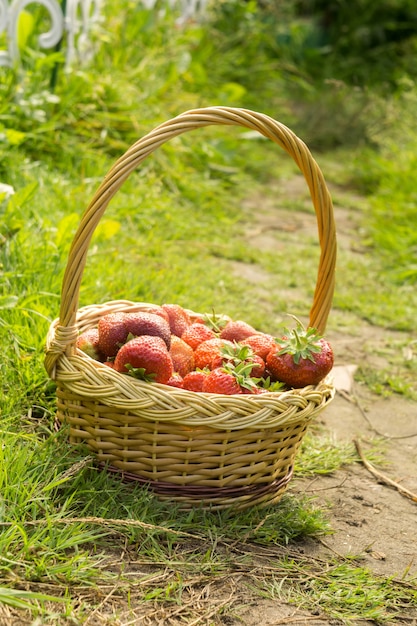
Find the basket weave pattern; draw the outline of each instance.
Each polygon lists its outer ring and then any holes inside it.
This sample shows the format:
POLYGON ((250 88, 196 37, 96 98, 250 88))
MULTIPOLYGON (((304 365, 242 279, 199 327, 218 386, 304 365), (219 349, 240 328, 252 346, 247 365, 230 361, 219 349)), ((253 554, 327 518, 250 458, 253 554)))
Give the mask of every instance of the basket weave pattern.
MULTIPOLYGON (((218 508, 232 506, 236 509, 278 501, 286 489, 292 474, 295 456, 309 423, 333 399, 334 389, 328 378, 317 385, 294 390, 256 395, 228 396, 198 393, 140 381, 122 374, 92 359, 76 348, 76 340, 79 333, 97 325, 101 316, 113 312, 153 311, 153 304, 120 300, 78 308, 80 285, 91 238, 108 204, 129 175, 144 159, 165 142, 181 133, 209 125, 236 125, 256 130, 279 145, 295 160, 306 180, 316 212, 321 253, 313 304, 310 311, 310 325, 324 332, 333 297, 336 244, 332 202, 321 172, 306 146, 291 130, 267 116, 252 111, 222 107, 211 107, 187 112, 161 125, 133 145, 115 164, 104 179, 83 216, 71 247, 63 283, 59 318, 52 323, 46 341, 45 368, 57 384, 57 419, 70 425, 70 441, 86 442, 101 464, 127 478, 147 484, 161 497, 180 502, 185 509, 196 504, 218 508)), ((191 317, 199 315, 189 310, 191 317)))

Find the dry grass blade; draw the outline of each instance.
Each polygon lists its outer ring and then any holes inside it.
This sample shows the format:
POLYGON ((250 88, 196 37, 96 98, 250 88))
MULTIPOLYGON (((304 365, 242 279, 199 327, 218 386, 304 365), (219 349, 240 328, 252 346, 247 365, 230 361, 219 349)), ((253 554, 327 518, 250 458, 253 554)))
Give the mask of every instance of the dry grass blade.
POLYGON ((286 617, 270 623, 271 626, 287 625, 293 623, 300 625, 302 622, 305 623, 308 621, 315 621, 319 622, 323 619, 325 619, 325 616, 294 616, 292 617, 286 617))
POLYGON ((91 623, 92 618, 95 617, 110 598, 117 590, 119 586, 115 585, 105 597, 88 616, 84 623, 84 626, 85 626, 89 623, 91 623))
MULTIPOLYGON (((206 603, 210 598, 209 608, 187 623, 187 626, 196 626, 206 620, 208 620, 219 613, 223 609, 232 603, 235 596, 235 585, 233 585, 233 589, 226 599, 217 602, 211 598, 208 590, 210 586, 209 584, 207 587, 203 589, 201 595, 203 596, 207 596, 206 603)), ((170 614, 170 618, 182 612, 183 607, 178 608, 170 614)), ((196 599, 192 598, 189 604, 195 609, 196 607, 196 599)), ((200 608, 204 608, 202 604, 200 608)))
MULTIPOLYGON (((25 524, 31 526, 37 526, 54 523, 55 524, 91 524, 109 526, 139 527, 144 529, 164 532, 174 534, 178 536, 191 538, 194 539, 202 539, 197 535, 190 534, 184 531, 180 531, 157 525, 146 523, 139 520, 127 519, 104 518, 91 516, 92 517, 82 517, 68 518, 64 517, 53 520, 47 519, 41 519, 25 521, 25 524)), ((9 527, 14 525, 14 522, 0 522, 0 527, 9 527)))
POLYGON ((364 457, 361 447, 358 440, 354 439, 353 441, 361 461, 368 471, 374 475, 377 479, 385 484, 393 487, 399 491, 403 495, 408 498, 417 503, 417 495, 413 493, 374 468, 372 464, 364 457))

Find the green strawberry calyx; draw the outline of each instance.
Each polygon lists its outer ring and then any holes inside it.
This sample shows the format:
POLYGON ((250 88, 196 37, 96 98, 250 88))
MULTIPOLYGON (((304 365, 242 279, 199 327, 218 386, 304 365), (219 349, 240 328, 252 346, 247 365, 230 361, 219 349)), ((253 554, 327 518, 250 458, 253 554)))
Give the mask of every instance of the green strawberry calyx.
POLYGON ((277 381, 271 381, 270 375, 266 378, 257 379, 253 379, 251 380, 255 380, 257 385, 262 388, 266 389, 271 392, 274 392, 281 391, 285 388, 285 384, 283 382, 277 381))
POLYGON ((241 362, 236 365, 232 363, 225 363, 221 369, 226 373, 233 376, 241 388, 245 388, 249 390, 253 390, 257 385, 259 379, 251 377, 251 373, 253 369, 257 364, 253 362, 241 362))
POLYGON ((315 354, 319 354, 322 350, 321 344, 319 343, 322 338, 317 329, 310 327, 306 329, 302 323, 296 317, 297 327, 285 332, 285 337, 281 339, 275 339, 281 348, 277 355, 282 355, 289 354, 293 356, 294 363, 298 365, 301 359, 307 359, 315 363, 315 354))
POLYGON ((145 368, 139 368, 131 366, 129 363, 125 365, 126 369, 128 369, 130 375, 139 380, 140 380, 148 382, 154 382, 155 378, 156 378, 156 374, 152 373, 147 373, 145 368))
POLYGON ((221 350, 221 354, 225 361, 222 367, 223 370, 235 378, 240 387, 247 389, 251 391, 256 387, 261 379, 252 377, 252 370, 260 365, 253 360, 255 354, 250 346, 243 346, 234 341, 232 345, 225 344, 221 350))
POLYGON ((216 314, 213 309, 212 314, 204 313, 202 317, 208 327, 212 329, 215 333, 220 334, 221 331, 225 326, 229 320, 228 316, 220 315, 216 314))
MULTIPOLYGON (((245 345, 243 346, 236 342, 233 342, 233 345, 225 344, 221 349, 221 356, 225 358, 226 360, 232 362, 236 366, 241 364, 252 358, 255 354, 251 347, 245 345)), ((255 367, 256 363, 252 363, 252 367, 255 367)))

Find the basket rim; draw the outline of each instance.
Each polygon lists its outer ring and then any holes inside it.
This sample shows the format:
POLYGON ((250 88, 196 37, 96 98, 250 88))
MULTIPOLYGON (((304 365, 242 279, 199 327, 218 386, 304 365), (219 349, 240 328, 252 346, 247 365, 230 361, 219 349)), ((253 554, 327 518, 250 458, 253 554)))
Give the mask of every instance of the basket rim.
MULTIPOLYGON (((56 381, 61 393, 73 407, 73 411, 77 412, 77 402, 93 404, 120 413, 124 411, 130 415, 154 422, 174 422, 186 428, 207 428, 233 431, 248 428, 258 429, 273 428, 303 421, 308 422, 332 400, 335 394, 331 373, 317 385, 296 389, 292 388, 259 394, 228 395, 190 391, 158 383, 149 383, 118 372, 77 349, 75 354, 61 354, 56 374, 56 381)), ((78 310, 77 319, 93 325, 103 311, 131 307, 136 310, 143 307, 147 310, 154 305, 147 303, 136 303, 124 300, 111 302, 101 305, 88 305, 78 310)), ((58 318, 51 324, 47 338, 47 346, 53 343, 60 328, 58 318)), ((74 330, 77 335, 77 324, 74 330)), ((122 415, 120 419, 128 419, 122 415)))

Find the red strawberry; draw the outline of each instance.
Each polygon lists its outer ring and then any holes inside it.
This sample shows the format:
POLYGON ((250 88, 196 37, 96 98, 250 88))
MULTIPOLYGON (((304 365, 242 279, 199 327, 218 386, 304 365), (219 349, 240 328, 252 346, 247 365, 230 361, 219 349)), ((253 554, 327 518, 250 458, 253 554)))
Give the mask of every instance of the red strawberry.
POLYGON ((213 369, 227 365, 235 368, 244 364, 249 367, 245 367, 245 375, 250 375, 250 377, 258 378, 262 377, 265 371, 265 363, 263 359, 255 354, 249 346, 244 346, 238 342, 231 345, 226 345, 222 348, 219 355, 215 356, 210 365, 210 369, 213 369), (252 368, 248 365, 252 363, 252 368))
POLYGON ((197 316, 190 316, 191 322, 191 324, 196 324, 194 323, 202 324, 206 326, 207 326, 206 321, 203 316, 202 316, 198 314, 194 314, 197 316))
POLYGON ((167 312, 161 307, 163 306, 155 305, 151 305, 147 311, 146 312, 154 314, 159 316, 166 320, 168 322, 169 322, 169 318, 167 312))
POLYGON ((175 387, 178 388, 183 388, 183 379, 178 373, 174 372, 170 379, 165 383, 169 386, 175 387))
POLYGON ((256 354, 265 360, 268 354, 275 345, 275 340, 273 336, 265 333, 257 333, 244 339, 240 342, 242 345, 249 346, 253 351, 256 354))
POLYGON ((170 327, 171 333, 180 337, 181 337, 186 328, 191 324, 191 320, 189 315, 180 305, 174 304, 163 304, 162 306, 163 310, 167 313, 170 327))
POLYGON ((113 313, 107 314, 100 318, 98 322, 99 346, 100 351, 108 357, 114 357, 117 353, 120 347, 126 342, 129 332, 125 323, 126 314, 122 312, 113 313))
POLYGON ((209 339, 215 338, 216 336, 213 330, 212 330, 207 326, 203 323, 193 323, 187 327, 181 337, 194 351, 200 343, 209 339))
POLYGON ((209 369, 212 370, 223 366, 229 360, 223 355, 222 351, 214 356, 209 366, 209 369))
POLYGON ((252 363, 253 365, 251 372, 250 371, 250 376, 256 378, 260 378, 264 375, 266 367, 265 361, 258 355, 255 354, 249 358, 244 362, 248 363, 252 363))
POLYGON ((201 392, 203 389, 203 385, 204 381, 208 374, 208 371, 198 370, 194 370, 185 376, 183 380, 183 389, 196 392, 201 392))
POLYGON ((273 380, 284 382, 288 387, 299 388, 311 385, 317 385, 332 369, 334 361, 333 351, 329 343, 319 335, 317 330, 313 328, 305 329, 299 321, 297 328, 288 332, 288 336, 283 338, 270 352, 267 357, 267 367, 273 380))
POLYGON ((203 342, 198 346, 194 352, 195 367, 199 369, 203 369, 206 367, 211 369, 211 364, 214 358, 221 355, 221 349, 226 345, 233 346, 232 342, 231 342, 215 337, 216 338, 209 339, 203 342))
POLYGON ((242 390, 235 376, 229 373, 223 368, 216 368, 208 374, 203 383, 203 392, 212 393, 217 393, 227 395, 242 394, 242 390))
POLYGON ((165 342, 169 350, 171 343, 171 333, 169 323, 161 316, 153 313, 141 312, 125 313, 125 324, 130 334, 134 336, 148 335, 161 337, 165 342))
POLYGON ((194 369, 194 352, 192 348, 180 338, 175 335, 172 335, 170 353, 174 368, 174 371, 183 377, 194 369))
POLYGON ((165 343, 163 339, 157 336, 143 335, 132 339, 122 346, 118 352, 114 364, 114 369, 119 372, 126 373, 131 373, 135 377, 160 383, 166 383, 171 377, 174 371, 172 360, 165 343))
POLYGON ((245 322, 240 320, 235 321, 229 321, 220 333, 220 337, 226 340, 239 342, 248 337, 255 334, 257 331, 251 326, 245 322))
POLYGON ((96 360, 103 361, 105 357, 99 348, 99 336, 97 328, 92 328, 83 332, 79 335, 77 339, 76 346, 86 354, 92 358, 96 360))

